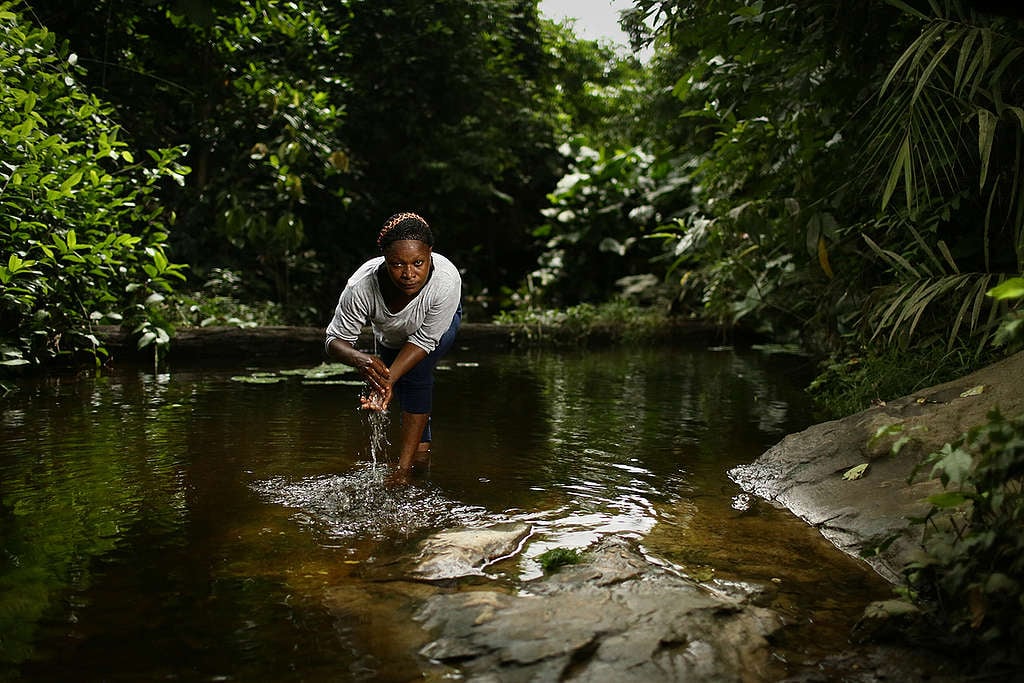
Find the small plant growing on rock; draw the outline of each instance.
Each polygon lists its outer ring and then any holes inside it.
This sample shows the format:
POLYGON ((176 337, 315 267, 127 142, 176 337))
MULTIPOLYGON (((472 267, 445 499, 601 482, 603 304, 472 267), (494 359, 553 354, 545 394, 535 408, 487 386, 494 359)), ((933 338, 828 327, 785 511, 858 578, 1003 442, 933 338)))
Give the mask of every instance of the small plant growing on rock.
POLYGON ((557 547, 548 550, 538 556, 537 560, 543 569, 545 573, 555 572, 560 566, 578 564, 582 559, 582 555, 579 550, 568 548, 557 547))

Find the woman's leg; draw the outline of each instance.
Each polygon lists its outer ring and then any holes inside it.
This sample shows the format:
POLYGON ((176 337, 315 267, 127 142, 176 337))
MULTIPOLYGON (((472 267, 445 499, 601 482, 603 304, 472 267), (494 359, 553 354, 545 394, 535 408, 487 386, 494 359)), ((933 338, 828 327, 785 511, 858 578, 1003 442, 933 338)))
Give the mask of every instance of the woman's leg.
POLYGON ((400 435, 398 471, 405 476, 410 475, 413 467, 416 463, 417 455, 424 444, 429 450, 429 442, 422 442, 421 438, 429 420, 429 413, 410 413, 403 410, 400 435))
MULTIPOLYGON (((437 348, 422 360, 396 383, 394 389, 402 409, 399 451, 399 479, 407 479, 414 465, 429 465, 430 450, 432 438, 430 419, 434 380, 434 368, 452 347, 461 322, 462 309, 460 305, 449 328, 442 337, 437 348)), ((394 359, 381 355, 389 365, 394 359)))

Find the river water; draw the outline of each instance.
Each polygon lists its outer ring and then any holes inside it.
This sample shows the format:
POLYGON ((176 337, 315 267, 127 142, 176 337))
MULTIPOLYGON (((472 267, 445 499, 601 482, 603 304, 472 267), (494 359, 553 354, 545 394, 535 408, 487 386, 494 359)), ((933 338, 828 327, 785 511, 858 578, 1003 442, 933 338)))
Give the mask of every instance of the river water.
POLYGON ((776 645, 782 668, 798 666, 844 646, 849 628, 867 601, 889 596, 888 587, 862 564, 845 556, 789 513, 743 495, 725 474, 734 465, 752 460, 786 434, 807 427, 806 368, 798 358, 724 348, 669 348, 562 352, 454 351, 439 369, 435 394, 433 462, 427 474, 410 487, 389 488, 383 482, 390 458, 383 440, 397 436, 397 415, 375 424, 358 408, 359 378, 322 368, 191 368, 110 370, 89 378, 51 378, 6 385, 0 408, 0 679, 93 681, 402 681, 458 675, 416 654, 429 637, 412 618, 425 596, 439 588, 406 580, 420 541, 435 530, 527 520, 535 530, 517 557, 489 567, 484 576, 443 584, 442 590, 515 587, 543 573, 535 558, 550 547, 583 548, 608 533, 636 540, 647 555, 706 582, 749 582, 770 587, 770 603, 789 623, 776 645))

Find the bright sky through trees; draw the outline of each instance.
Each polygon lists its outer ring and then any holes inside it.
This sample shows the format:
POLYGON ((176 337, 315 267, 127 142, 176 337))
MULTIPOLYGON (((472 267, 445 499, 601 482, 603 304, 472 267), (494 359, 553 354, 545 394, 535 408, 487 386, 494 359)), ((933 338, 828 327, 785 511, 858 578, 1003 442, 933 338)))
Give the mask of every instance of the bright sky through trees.
POLYGON ((620 45, 628 45, 628 37, 618 26, 619 11, 632 7, 630 0, 541 0, 539 7, 542 14, 547 18, 559 21, 575 18, 574 27, 579 37, 591 40, 608 40, 620 45))

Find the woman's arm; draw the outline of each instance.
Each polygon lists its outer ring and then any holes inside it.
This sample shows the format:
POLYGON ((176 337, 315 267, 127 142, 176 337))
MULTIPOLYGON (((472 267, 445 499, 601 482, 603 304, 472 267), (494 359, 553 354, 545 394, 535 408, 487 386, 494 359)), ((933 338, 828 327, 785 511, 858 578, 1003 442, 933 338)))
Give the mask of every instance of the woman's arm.
POLYGON ((357 368, 364 378, 376 392, 387 392, 387 400, 390 401, 390 393, 391 383, 389 379, 391 373, 389 369, 379 357, 359 351, 350 343, 339 338, 332 338, 325 349, 330 357, 344 364, 357 368))
POLYGON ((382 402, 382 410, 388 406, 392 397, 391 387, 403 376, 427 356, 427 351, 410 342, 406 342, 400 351, 388 370, 389 374, 386 380, 386 388, 382 402))

